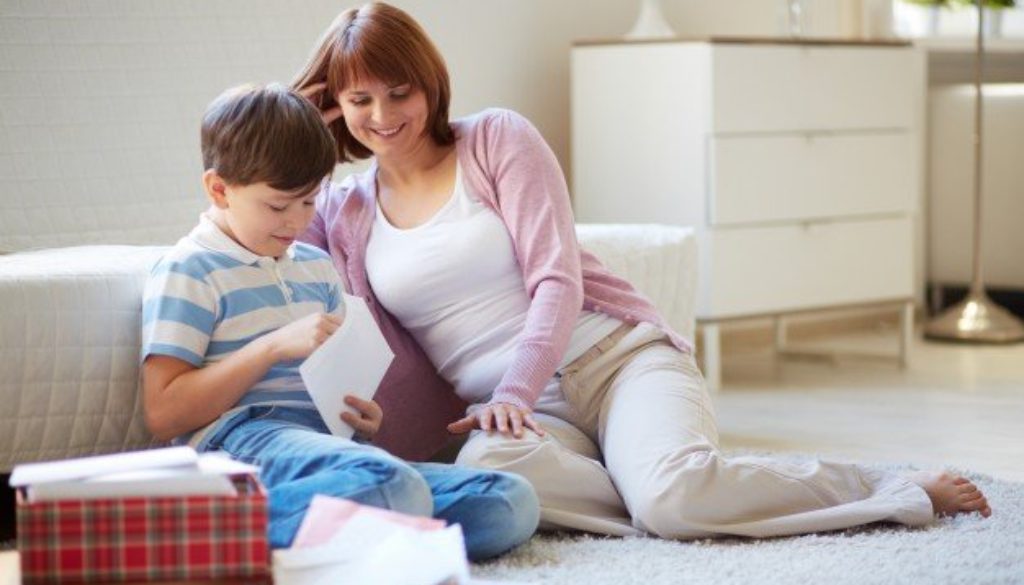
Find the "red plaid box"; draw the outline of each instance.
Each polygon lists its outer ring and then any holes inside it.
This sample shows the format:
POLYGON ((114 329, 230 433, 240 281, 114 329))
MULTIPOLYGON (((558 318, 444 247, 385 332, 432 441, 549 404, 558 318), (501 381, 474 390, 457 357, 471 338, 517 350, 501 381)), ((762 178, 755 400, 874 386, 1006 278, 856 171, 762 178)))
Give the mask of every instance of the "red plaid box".
POLYGON ((194 580, 249 578, 265 582, 269 577, 269 549, 267 539, 267 500, 265 491, 253 475, 236 482, 238 496, 202 496, 75 500, 29 503, 21 488, 17 493, 17 537, 23 580, 27 583, 67 583, 72 582, 194 580))

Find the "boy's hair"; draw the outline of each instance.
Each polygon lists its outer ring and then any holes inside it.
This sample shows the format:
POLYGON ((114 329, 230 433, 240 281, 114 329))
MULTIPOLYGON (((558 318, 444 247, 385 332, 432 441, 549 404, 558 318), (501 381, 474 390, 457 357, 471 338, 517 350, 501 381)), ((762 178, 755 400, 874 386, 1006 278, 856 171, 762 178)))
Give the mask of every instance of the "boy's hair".
MULTIPOLYGON (((293 88, 302 89, 319 82, 327 82, 319 106, 323 111, 336 106, 335 96, 353 82, 373 78, 392 85, 410 84, 413 88, 424 92, 428 108, 426 131, 438 145, 446 146, 454 143, 454 134, 449 125, 450 87, 449 74, 441 54, 419 24, 406 12, 382 2, 374 2, 342 12, 328 28, 305 66, 292 83, 293 88)), ((338 162, 369 158, 373 153, 350 135, 343 118, 332 123, 330 129, 337 143, 338 162)))
POLYGON ((337 160, 334 141, 317 108, 303 96, 280 84, 270 84, 265 86, 246 85, 226 90, 207 107, 201 126, 201 144, 204 170, 214 169, 228 184, 241 186, 263 183, 282 191, 310 190, 331 173, 337 160))

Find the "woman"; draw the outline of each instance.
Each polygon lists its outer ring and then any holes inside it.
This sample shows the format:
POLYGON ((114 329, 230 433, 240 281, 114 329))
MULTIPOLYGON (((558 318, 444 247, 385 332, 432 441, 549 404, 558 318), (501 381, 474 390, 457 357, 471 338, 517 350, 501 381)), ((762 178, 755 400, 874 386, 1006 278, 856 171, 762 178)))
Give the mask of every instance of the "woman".
POLYGON ((930 522, 936 513, 991 512, 982 493, 966 479, 942 473, 905 478, 852 465, 819 462, 797 465, 766 458, 721 456, 711 405, 689 343, 670 330, 648 301, 577 246, 566 183, 551 151, 530 123, 511 111, 491 110, 448 123, 449 85, 445 63, 422 29, 404 11, 376 3, 343 12, 328 30, 294 85, 319 106, 336 139, 340 162, 373 157, 371 168, 323 191, 307 240, 328 250, 353 293, 368 298, 396 352, 396 363, 377 396, 393 424, 385 441, 408 457, 434 450, 443 421, 451 433, 472 433, 457 457, 461 463, 521 473, 533 482, 542 503, 542 526, 620 535, 648 532, 667 538, 692 538, 727 534, 759 537, 836 529, 885 519, 916 526, 930 522), (444 382, 471 407, 458 415, 444 382), (410 441, 423 449, 412 454, 410 441))

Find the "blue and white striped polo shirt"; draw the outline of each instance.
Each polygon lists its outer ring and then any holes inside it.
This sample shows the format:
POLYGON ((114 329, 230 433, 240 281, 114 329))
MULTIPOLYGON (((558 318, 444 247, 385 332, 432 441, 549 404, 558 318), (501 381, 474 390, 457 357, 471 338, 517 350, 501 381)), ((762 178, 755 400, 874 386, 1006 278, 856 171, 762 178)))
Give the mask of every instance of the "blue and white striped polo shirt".
MULTIPOLYGON (((198 225, 155 265, 146 284, 143 302, 142 360, 151 355, 172 356, 199 368, 220 361, 258 337, 313 313, 342 313, 341 283, 328 255, 322 250, 304 243, 294 242, 279 259, 257 255, 231 239, 204 213, 198 225)), ((282 404, 311 407, 313 403, 298 373, 302 359, 277 363, 234 406, 282 404)))

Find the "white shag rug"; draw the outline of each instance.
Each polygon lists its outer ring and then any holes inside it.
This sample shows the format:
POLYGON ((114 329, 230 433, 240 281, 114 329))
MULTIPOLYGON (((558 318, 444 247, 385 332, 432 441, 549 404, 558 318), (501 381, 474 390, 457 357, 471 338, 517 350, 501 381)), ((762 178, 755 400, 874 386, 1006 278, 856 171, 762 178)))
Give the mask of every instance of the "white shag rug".
MULTIPOLYGON (((876 524, 836 532, 759 540, 734 538, 681 542, 639 537, 620 539, 571 534, 540 534, 519 548, 494 561, 473 565, 473 574, 476 578, 524 583, 569 585, 640 584, 790 584, 827 583, 831 585, 856 584, 1024 584, 1024 484, 998 480, 984 475, 957 470, 976 483, 988 499, 994 514, 986 520, 975 514, 938 519, 929 527, 913 529, 893 524, 876 524)), ((867 465, 872 468, 901 472, 915 469, 909 465, 867 465)))

